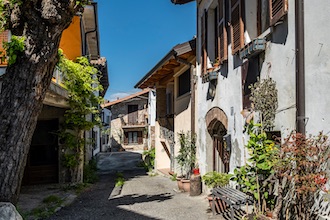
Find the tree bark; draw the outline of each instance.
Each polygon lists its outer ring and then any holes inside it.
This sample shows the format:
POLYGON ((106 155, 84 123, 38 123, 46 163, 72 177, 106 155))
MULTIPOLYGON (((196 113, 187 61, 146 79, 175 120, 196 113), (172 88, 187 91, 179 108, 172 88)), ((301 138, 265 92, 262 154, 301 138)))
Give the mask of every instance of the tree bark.
POLYGON ((20 189, 21 183, 33 133, 36 125, 38 116, 41 112, 44 98, 47 90, 50 84, 54 68, 58 60, 58 48, 62 32, 70 23, 78 8, 74 6, 76 1, 70 0, 24 0, 21 5, 16 7, 12 12, 10 30, 15 34, 19 33, 26 37, 24 52, 18 54, 17 59, 15 63, 7 67, 3 80, 0 98, 0 202, 8 201, 16 204, 20 189))

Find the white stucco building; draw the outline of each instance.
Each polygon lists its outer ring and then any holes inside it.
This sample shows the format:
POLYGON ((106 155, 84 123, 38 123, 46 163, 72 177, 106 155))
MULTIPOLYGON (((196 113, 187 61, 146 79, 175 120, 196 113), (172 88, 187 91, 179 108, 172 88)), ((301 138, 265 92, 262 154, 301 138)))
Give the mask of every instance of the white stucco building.
MULTIPOLYGON (((286 137, 290 131, 295 129, 306 134, 316 134, 320 131, 329 132, 329 119, 326 114, 330 106, 329 87, 330 80, 329 55, 330 40, 327 35, 330 29, 328 15, 330 7, 330 2, 321 0, 307 1, 291 0, 230 0, 200 0, 195 2, 197 7, 196 78, 196 119, 195 117, 199 163, 202 175, 211 170, 229 173, 246 162, 247 154, 244 147, 247 137, 244 131, 244 126, 251 109, 251 104, 249 100, 249 86, 255 82, 258 76, 262 79, 271 78, 275 80, 278 93, 278 107, 276 113, 274 132, 281 134, 282 139, 286 137), (213 64, 217 60, 221 61, 219 67, 215 68, 213 64), (224 140, 232 145, 225 149, 224 140)), ((193 1, 185 0, 171 0, 177 4, 184 4, 193 1)))

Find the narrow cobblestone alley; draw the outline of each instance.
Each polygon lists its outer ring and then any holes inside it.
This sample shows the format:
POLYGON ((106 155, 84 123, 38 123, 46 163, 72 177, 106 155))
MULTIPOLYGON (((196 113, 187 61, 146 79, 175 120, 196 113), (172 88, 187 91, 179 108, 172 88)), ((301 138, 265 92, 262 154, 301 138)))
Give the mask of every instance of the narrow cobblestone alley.
MULTIPOLYGON (((108 174, 101 174, 100 181, 93 186, 87 191, 83 193, 69 206, 62 209, 48 220, 52 220, 99 219, 207 219, 212 215, 207 212, 208 204, 204 194, 196 197, 191 197, 186 193, 181 193, 176 191, 177 187, 175 182, 166 177, 159 175, 153 177, 149 176, 141 169, 132 169, 128 170, 122 170, 126 181, 120 194, 111 199, 108 198, 114 188, 116 177, 112 169, 108 174)), ((107 157, 102 157, 106 160, 111 160, 107 157)), ((125 156, 125 154, 119 156, 125 156)))

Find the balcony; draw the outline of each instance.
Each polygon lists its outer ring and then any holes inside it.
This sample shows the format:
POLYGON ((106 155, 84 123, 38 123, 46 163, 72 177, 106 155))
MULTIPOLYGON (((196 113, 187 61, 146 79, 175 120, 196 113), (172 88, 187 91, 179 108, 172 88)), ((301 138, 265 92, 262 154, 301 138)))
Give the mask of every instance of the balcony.
POLYGON ((137 111, 130 113, 122 117, 122 127, 123 129, 134 128, 143 128, 147 126, 147 112, 145 111, 137 111))

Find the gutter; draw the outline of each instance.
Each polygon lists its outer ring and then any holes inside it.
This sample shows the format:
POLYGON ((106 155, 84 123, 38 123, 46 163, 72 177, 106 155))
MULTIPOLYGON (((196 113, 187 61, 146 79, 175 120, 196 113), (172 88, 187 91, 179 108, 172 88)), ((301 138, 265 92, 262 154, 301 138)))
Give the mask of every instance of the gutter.
POLYGON ((91 2, 91 3, 93 7, 95 21, 95 25, 94 29, 89 31, 85 32, 85 42, 84 51, 84 55, 87 55, 87 35, 91 33, 96 33, 96 37, 98 38, 97 41, 97 48, 98 58, 100 55, 99 38, 98 30, 97 13, 97 3, 95 2, 91 2))
POLYGON ((305 49, 304 36, 304 0, 295 0, 295 26, 296 54, 296 110, 297 108, 296 115, 296 128, 297 132, 302 133, 304 136, 306 133, 306 126, 305 121, 306 117, 305 112, 305 54, 304 47, 305 49))

